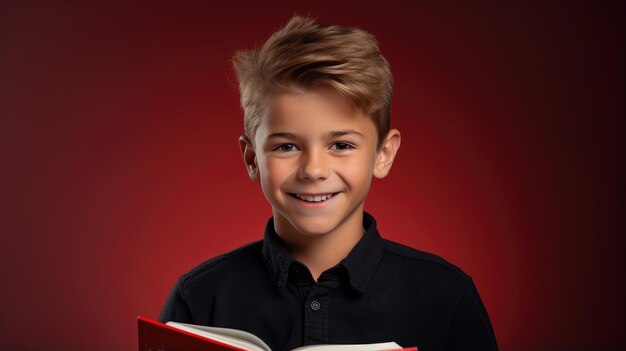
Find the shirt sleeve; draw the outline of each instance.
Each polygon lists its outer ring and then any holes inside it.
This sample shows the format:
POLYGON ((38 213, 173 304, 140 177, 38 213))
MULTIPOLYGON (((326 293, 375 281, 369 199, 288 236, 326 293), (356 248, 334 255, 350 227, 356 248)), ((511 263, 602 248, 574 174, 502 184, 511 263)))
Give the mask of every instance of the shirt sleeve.
POLYGON ((497 351, 498 347, 489 317, 471 278, 470 278, 459 301, 444 342, 443 349, 445 351, 463 350, 464 351, 476 350, 485 351, 497 351))
POLYGON ((194 323, 189 306, 184 296, 182 283, 180 278, 179 278, 169 294, 158 319, 160 322, 165 323, 169 321, 174 321, 184 323, 194 323))

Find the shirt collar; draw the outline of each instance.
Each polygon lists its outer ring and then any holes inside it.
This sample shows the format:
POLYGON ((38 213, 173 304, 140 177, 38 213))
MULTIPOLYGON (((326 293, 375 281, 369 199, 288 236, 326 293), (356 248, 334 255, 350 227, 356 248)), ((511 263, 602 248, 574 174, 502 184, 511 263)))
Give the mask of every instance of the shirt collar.
MULTIPOLYGON (((363 216, 363 225, 365 232, 363 236, 350 252, 340 263, 346 270, 348 274, 350 286, 355 290, 361 293, 364 292, 368 282, 379 263, 384 249, 384 243, 377 229, 376 222, 372 215, 364 211, 363 216)), ((275 231, 273 217, 271 217, 266 224, 264 235, 262 252, 263 258, 273 280, 276 285, 279 289, 283 288, 287 283, 290 266, 295 260, 287 248, 282 240, 275 231)))

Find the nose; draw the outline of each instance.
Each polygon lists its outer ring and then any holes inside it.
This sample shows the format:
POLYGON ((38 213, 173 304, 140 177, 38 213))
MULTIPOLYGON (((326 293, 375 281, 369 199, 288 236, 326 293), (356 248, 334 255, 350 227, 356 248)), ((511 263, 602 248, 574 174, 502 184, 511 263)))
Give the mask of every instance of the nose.
POLYGON ((299 177, 303 180, 320 180, 327 179, 330 174, 330 170, 328 166, 328 162, 326 153, 322 150, 308 150, 302 154, 301 166, 299 170, 299 177))

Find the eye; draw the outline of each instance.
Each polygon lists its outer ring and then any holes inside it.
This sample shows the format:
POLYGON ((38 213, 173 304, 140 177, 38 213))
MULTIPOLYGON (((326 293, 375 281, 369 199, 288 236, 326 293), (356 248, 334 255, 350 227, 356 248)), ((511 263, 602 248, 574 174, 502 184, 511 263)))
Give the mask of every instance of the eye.
POLYGON ((273 149, 276 151, 285 152, 289 152, 294 151, 295 147, 295 145, 293 144, 282 144, 273 149))
POLYGON ((336 146, 336 150, 340 151, 344 151, 352 149, 354 149, 354 147, 348 143, 338 142, 339 143, 334 143, 333 146, 336 146))

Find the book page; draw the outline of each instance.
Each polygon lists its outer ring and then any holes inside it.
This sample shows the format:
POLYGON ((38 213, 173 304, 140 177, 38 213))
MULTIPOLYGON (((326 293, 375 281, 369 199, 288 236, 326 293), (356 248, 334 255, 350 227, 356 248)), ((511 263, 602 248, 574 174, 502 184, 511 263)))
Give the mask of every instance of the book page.
POLYGON ((254 351, 272 351, 263 340, 251 333, 237 329, 205 326, 174 322, 170 321, 165 324, 167 325, 218 341, 244 349, 254 351))
POLYGON ((384 350, 388 350, 401 349, 401 346, 394 342, 386 342, 384 343, 362 344, 336 344, 312 345, 304 346, 297 348, 291 351, 367 351, 384 350))

